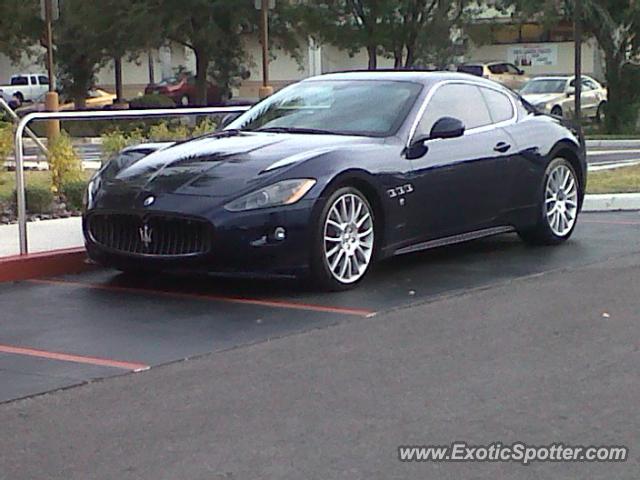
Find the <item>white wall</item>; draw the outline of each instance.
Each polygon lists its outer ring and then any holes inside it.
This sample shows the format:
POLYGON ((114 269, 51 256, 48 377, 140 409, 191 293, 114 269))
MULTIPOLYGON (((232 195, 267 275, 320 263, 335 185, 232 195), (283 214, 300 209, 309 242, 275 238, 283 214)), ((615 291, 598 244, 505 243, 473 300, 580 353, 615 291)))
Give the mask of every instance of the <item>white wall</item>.
MULTIPOLYGON (((558 54, 557 64, 549 66, 539 66, 523 67, 527 74, 535 76, 541 75, 560 74, 571 74, 574 70, 574 44, 571 42, 550 43, 557 46, 558 54)), ((508 60, 508 48, 522 46, 521 44, 504 44, 502 45, 494 45, 472 46, 466 57, 467 60, 475 61, 488 60, 508 60)), ((594 41, 590 41, 583 44, 582 51, 582 64, 583 72, 601 79, 602 75, 602 54, 594 41)))

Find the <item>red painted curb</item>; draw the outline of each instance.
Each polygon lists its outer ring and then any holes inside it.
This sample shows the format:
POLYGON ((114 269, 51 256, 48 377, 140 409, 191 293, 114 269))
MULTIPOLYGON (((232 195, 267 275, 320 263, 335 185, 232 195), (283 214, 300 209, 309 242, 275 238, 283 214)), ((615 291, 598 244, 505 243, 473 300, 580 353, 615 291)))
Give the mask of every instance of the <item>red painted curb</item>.
POLYGON ((86 250, 83 248, 74 248, 61 250, 0 258, 0 282, 7 282, 66 274, 77 273, 89 270, 95 267, 87 262, 86 250))

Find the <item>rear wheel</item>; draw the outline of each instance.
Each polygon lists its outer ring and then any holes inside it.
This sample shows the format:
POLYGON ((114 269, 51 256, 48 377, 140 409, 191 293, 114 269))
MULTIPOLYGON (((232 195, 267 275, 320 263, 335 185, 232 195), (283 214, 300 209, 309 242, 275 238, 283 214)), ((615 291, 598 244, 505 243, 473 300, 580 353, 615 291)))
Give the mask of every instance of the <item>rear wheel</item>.
POLYGON ((312 275, 317 284, 327 290, 345 290, 353 287, 363 279, 370 267, 374 257, 375 239, 374 212, 366 197, 358 190, 352 187, 345 187, 337 190, 330 196, 321 213, 312 252, 312 275))
POLYGON ((555 158, 547 168, 543 184, 537 224, 532 228, 519 232, 520 236, 529 243, 550 245, 559 244, 569 239, 576 225, 579 209, 580 184, 575 171, 570 162, 563 158, 555 158))
POLYGON ((180 99, 179 102, 180 106, 186 107, 189 106, 190 102, 190 100, 188 96, 187 95, 183 95, 180 99))
POLYGON ((605 110, 606 102, 601 102, 599 106, 598 107, 596 115, 596 122, 600 124, 604 122, 605 116, 605 110))
POLYGON ((563 117, 563 111, 561 107, 559 106, 554 106, 551 111, 550 113, 555 116, 562 117, 563 117))

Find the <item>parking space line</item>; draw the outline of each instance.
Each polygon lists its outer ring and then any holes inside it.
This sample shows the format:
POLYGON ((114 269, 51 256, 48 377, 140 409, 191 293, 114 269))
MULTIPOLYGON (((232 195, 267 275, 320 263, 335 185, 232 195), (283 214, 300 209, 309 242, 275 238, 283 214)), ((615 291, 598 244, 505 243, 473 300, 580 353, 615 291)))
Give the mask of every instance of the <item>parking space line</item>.
POLYGON ((29 348, 4 345, 0 345, 0 353, 5 353, 19 355, 77 363, 109 367, 133 371, 136 372, 151 368, 145 364, 121 361, 88 356, 84 356, 29 348))
POLYGON ((140 294, 146 294, 163 296, 182 299, 188 299, 204 301, 215 301, 238 304, 262 306, 276 308, 319 312, 364 317, 372 317, 376 312, 365 309, 342 307, 337 307, 315 304, 292 302, 274 299, 257 299, 241 297, 178 292, 174 292, 165 290, 155 290, 143 288, 137 288, 68 281, 64 280, 40 279, 33 279, 28 281, 33 283, 75 287, 79 288, 103 290, 107 291, 140 294))
POLYGON ((640 225, 640 221, 625 221, 619 220, 621 221, 613 220, 591 220, 585 219, 580 221, 582 222, 582 223, 612 225, 630 225, 628 226, 640 225))

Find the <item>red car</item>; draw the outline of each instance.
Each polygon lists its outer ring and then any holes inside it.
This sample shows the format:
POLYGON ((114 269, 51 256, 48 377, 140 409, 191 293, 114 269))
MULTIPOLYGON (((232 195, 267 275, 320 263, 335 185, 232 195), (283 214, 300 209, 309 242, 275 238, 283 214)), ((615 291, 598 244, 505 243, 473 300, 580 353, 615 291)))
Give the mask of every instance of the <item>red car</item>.
MULTIPOLYGON (((170 98, 179 106, 186 106, 194 104, 196 99, 196 80, 194 75, 187 74, 180 75, 165 79, 156 84, 149 84, 145 90, 145 94, 159 94, 164 95, 170 98)), ((224 104, 225 98, 224 99, 220 88, 216 85, 208 83, 207 96, 207 105, 212 106, 216 106, 224 104)))

